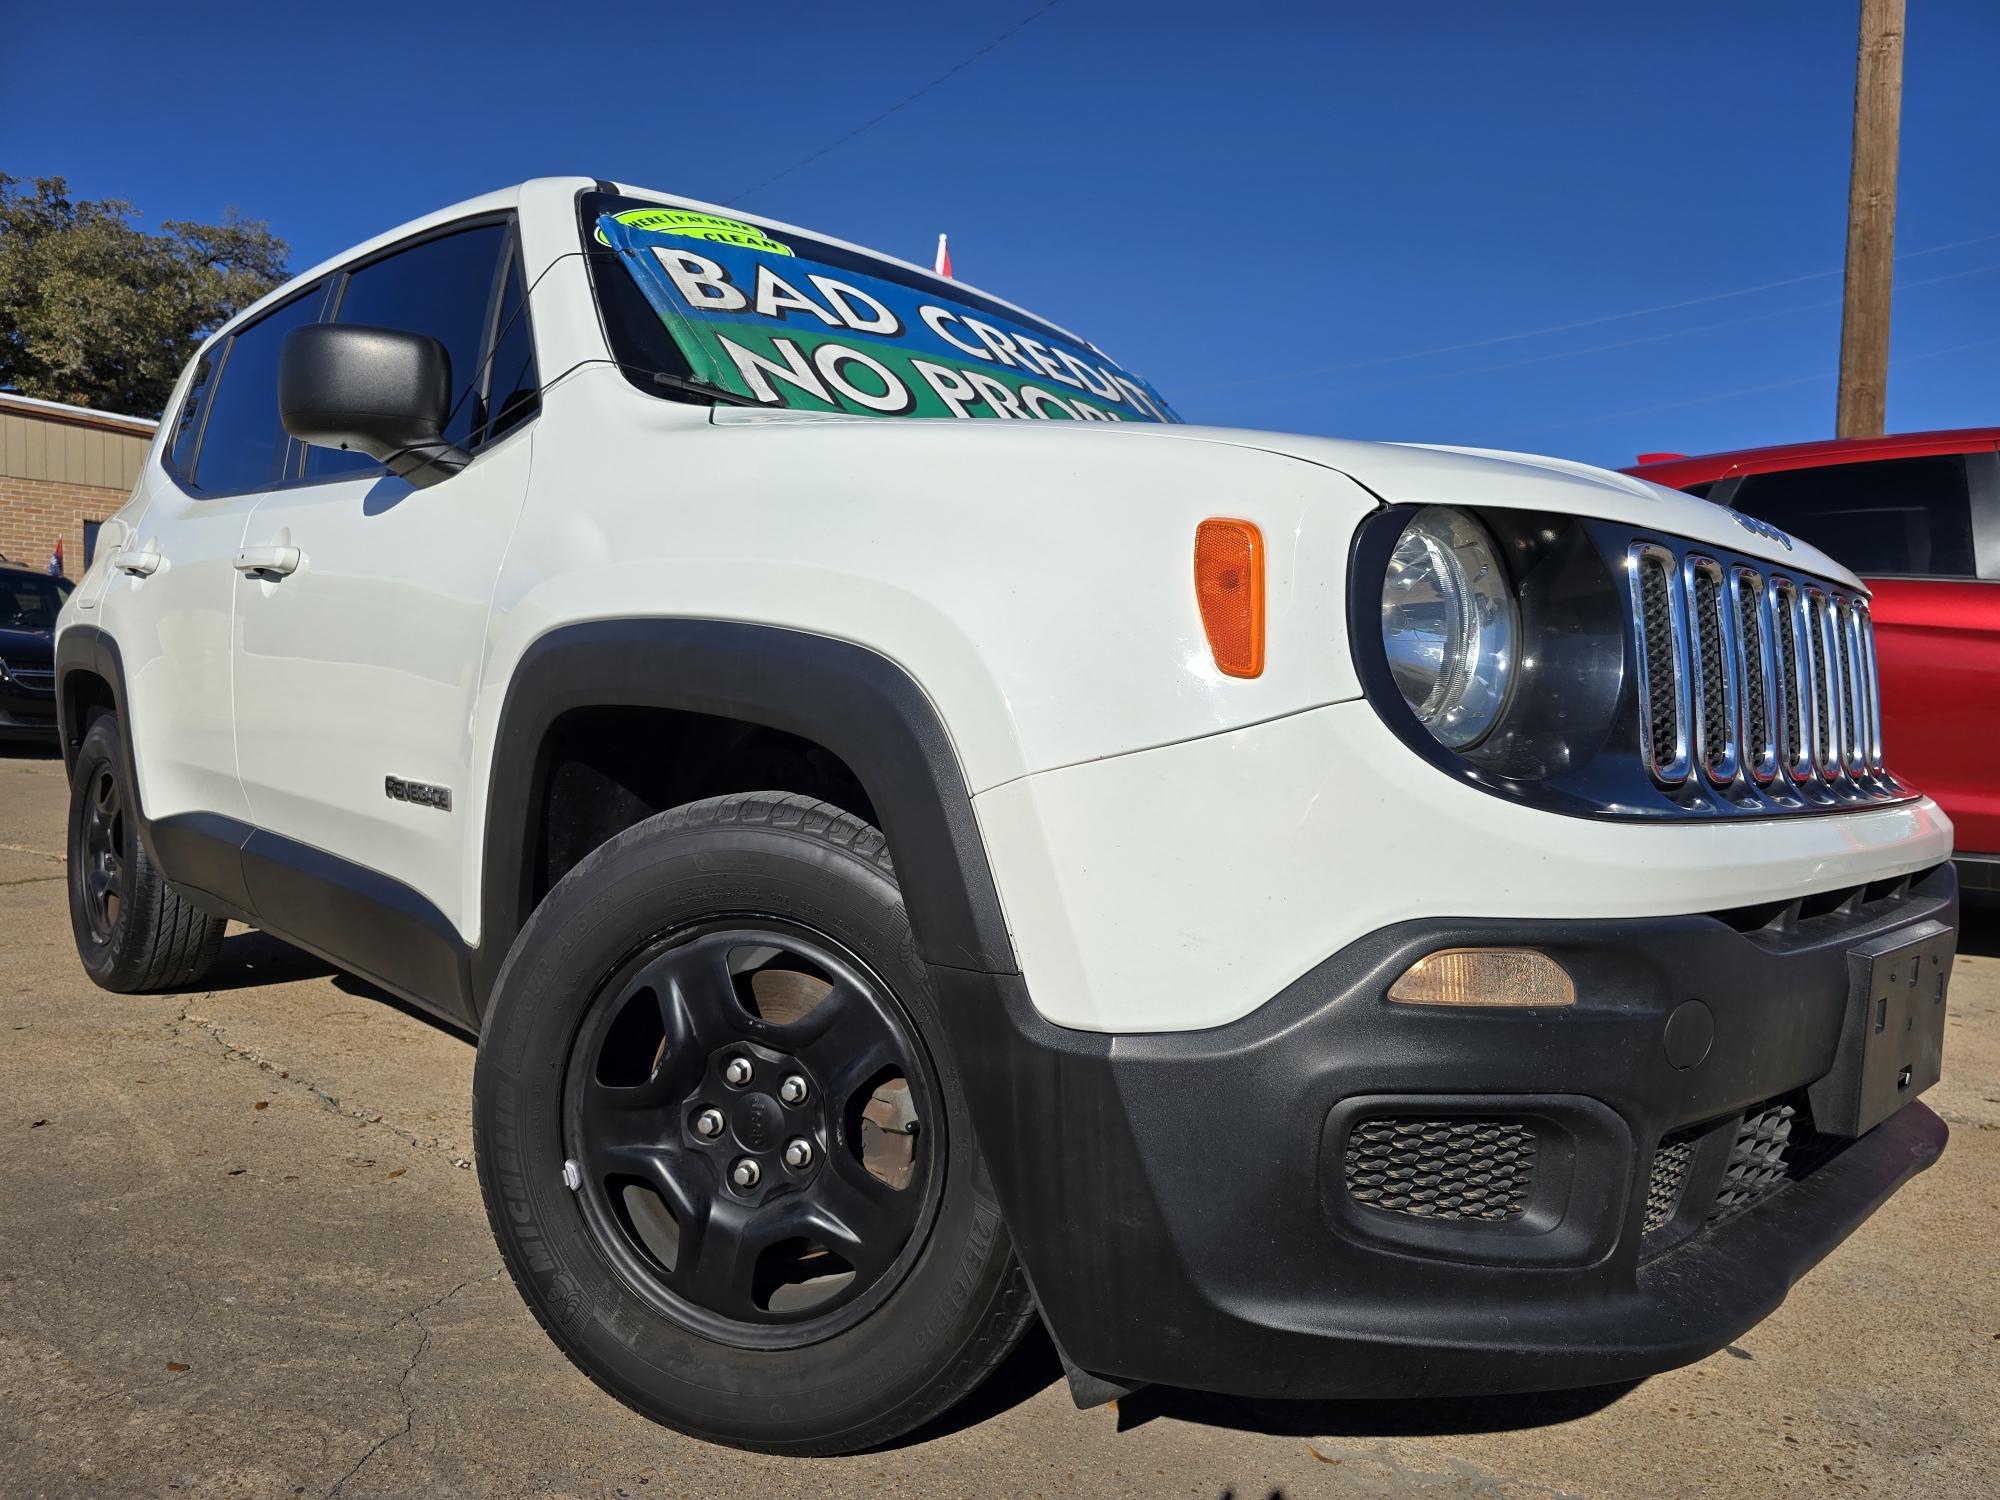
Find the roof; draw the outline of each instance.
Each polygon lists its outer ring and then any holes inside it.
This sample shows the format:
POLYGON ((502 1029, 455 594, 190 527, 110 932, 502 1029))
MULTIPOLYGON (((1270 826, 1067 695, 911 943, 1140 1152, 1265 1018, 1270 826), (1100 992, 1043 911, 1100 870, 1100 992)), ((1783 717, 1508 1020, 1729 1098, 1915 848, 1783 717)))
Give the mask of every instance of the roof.
POLYGON ((158 420, 113 413, 25 396, 9 391, 0 391, 0 409, 20 415, 148 437, 158 428, 158 420))
POLYGON ((1816 467, 1845 462, 1985 450, 2000 445, 2000 426, 1885 435, 1871 438, 1829 439, 1738 450, 1698 456, 1679 456, 1629 467, 1621 471, 1674 488, 1718 479, 1740 471, 1763 471, 1816 467))

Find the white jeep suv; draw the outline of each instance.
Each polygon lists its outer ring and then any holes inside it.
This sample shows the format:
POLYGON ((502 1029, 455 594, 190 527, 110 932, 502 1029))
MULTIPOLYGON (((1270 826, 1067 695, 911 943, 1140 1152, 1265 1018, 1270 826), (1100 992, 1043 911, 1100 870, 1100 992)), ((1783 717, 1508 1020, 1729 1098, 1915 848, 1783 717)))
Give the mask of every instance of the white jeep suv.
POLYGON ((233 917, 310 950, 475 1034, 478 1175, 506 1264, 547 1332, 587 1374, 639 1410, 719 1442, 819 1454, 890 1441, 968 1392, 1040 1315, 1084 1404, 1151 1381, 1269 1397, 1499 1392, 1632 1379, 1712 1352, 1772 1310, 1797 1278, 1941 1152, 1946 1129, 1916 1096, 1936 1080, 1958 910, 1947 820, 1883 764, 1867 591, 1840 565, 1769 527, 1638 480, 1552 459, 1185 427, 1155 390, 1084 340, 965 284, 808 232, 602 181, 557 178, 452 206, 314 267, 220 329, 187 369, 142 477, 61 619, 56 651, 76 943, 91 977, 113 990, 198 987, 233 917))

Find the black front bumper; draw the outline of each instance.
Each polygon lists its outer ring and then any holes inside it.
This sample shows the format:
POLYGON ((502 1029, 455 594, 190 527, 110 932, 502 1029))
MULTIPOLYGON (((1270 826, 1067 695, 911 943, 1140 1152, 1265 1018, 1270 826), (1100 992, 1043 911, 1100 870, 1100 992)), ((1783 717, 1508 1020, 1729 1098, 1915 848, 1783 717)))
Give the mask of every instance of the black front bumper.
POLYGON ((1255 1396, 1411 1396, 1552 1389, 1633 1379, 1706 1356, 1773 1311, 1791 1285, 1944 1148, 1945 1125, 1917 1101, 1853 1140, 1817 1130, 1860 1008, 1857 950, 1957 926, 1957 883, 1948 864, 1918 876, 1759 911, 1628 921, 1407 923, 1374 934, 1324 962, 1245 1019, 1203 1032, 1112 1036, 1063 1030, 1040 1019, 1019 980, 941 970, 953 1043, 1004 1211, 1054 1337, 1073 1366, 1118 1384, 1162 1383, 1255 1396), (1558 958, 1577 980, 1574 1008, 1514 1011, 1391 1004, 1385 990, 1422 954, 1462 946, 1533 946, 1558 958), (1442 1189, 1422 1164, 1449 1159, 1442 1189))
POLYGON ((0 737, 17 738, 33 737, 54 740, 58 735, 57 704, 53 689, 25 686, 0 671, 0 737))

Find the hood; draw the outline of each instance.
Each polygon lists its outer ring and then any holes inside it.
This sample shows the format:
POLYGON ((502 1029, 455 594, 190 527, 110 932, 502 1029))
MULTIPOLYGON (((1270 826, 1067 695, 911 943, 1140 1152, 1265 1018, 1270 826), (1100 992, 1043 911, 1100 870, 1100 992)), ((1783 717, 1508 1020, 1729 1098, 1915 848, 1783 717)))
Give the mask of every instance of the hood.
POLYGON ((53 629, 24 629, 0 627, 0 659, 18 659, 23 663, 48 661, 53 657, 53 629))
POLYGON ((1699 498, 1636 477, 1564 459, 1472 448, 1370 442, 1218 427, 1122 422, 1018 421, 997 422, 910 418, 892 420, 841 413, 715 406, 707 419, 717 425, 809 424, 907 435, 942 425, 983 431, 967 434, 990 442, 1159 441, 1212 443, 1292 458, 1340 473, 1385 503, 1430 504, 1544 511, 1601 519, 1662 535, 1680 537, 1832 581, 1866 594, 1858 577, 1815 547, 1769 526, 1699 498))
POLYGON ((1388 503, 1450 505, 1539 510, 1593 517, 1693 540, 1831 580, 1866 593, 1858 577, 1814 546, 1762 524, 1750 530, 1746 518, 1702 499, 1628 475, 1558 458, 1460 447, 1376 443, 1235 429, 1176 426, 1120 429, 1154 437, 1223 443, 1292 457, 1338 471, 1388 503))

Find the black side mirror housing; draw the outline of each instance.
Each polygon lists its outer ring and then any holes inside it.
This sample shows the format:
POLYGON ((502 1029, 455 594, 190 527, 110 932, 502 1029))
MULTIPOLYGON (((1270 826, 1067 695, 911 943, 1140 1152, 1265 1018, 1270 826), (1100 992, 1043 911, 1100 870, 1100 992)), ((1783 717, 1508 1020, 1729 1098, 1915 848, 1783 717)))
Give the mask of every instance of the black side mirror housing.
POLYGON ((314 324, 293 330, 282 345, 278 375, 278 402, 284 427, 292 436, 310 445, 363 452, 381 462, 393 473, 420 487, 436 484, 465 467, 471 456, 442 436, 452 408, 452 375, 448 352, 437 339, 414 332, 358 325, 314 324))

